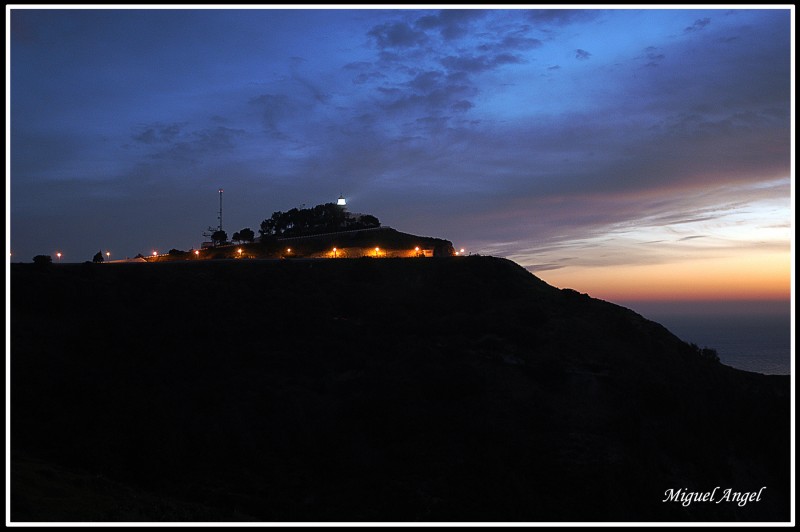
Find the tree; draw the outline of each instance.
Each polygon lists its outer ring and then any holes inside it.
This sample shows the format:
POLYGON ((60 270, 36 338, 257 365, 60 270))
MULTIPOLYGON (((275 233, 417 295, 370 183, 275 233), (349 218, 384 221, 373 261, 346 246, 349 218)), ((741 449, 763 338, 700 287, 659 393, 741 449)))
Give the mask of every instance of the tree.
POLYGON ((92 262, 96 263, 100 263, 104 262, 102 251, 98 251, 93 257, 92 262))
POLYGON ((720 359, 717 350, 712 348, 706 347, 700 348, 696 343, 689 343, 690 347, 703 359, 719 363, 720 359))
POLYGON ((241 232, 234 232, 231 238, 232 241, 235 242, 240 243, 242 239, 240 233, 241 232))
POLYGON ((52 259, 53 258, 48 255, 37 255, 33 257, 33 263, 37 265, 43 265, 52 264, 52 259))
POLYGON ((705 347, 700 350, 700 356, 705 359, 715 362, 720 362, 720 358, 716 349, 705 347))
POLYGON ((221 230, 217 230, 211 235, 211 239, 214 245, 219 245, 224 244, 227 240, 227 233, 221 230))
POLYGON ((377 217, 372 215, 366 214, 360 217, 360 224, 365 228, 379 227, 380 223, 377 217))
POLYGON ((239 234, 241 241, 249 242, 253 242, 255 238, 255 234, 253 230, 249 228, 245 228, 240 230, 238 234, 239 234))
POLYGON ((266 236, 275 234, 275 224, 274 213, 272 218, 263 220, 260 225, 259 233, 261 234, 262 238, 266 236))

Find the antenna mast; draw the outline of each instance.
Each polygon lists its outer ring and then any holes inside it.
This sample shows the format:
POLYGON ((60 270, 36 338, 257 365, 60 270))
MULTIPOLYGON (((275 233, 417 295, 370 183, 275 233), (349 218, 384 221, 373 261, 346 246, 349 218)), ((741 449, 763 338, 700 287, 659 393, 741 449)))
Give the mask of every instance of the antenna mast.
POLYGON ((218 217, 219 221, 219 231, 222 231, 223 227, 222 220, 222 203, 223 189, 219 189, 220 202, 219 215, 218 217))

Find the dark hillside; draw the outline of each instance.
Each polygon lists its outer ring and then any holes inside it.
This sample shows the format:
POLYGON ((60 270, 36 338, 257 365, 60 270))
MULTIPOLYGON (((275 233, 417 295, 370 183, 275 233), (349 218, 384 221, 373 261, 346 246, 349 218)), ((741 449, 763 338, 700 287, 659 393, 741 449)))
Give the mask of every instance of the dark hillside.
MULTIPOLYGON (((323 257, 330 257, 332 248, 336 246, 339 250, 339 257, 358 258, 365 254, 372 255, 371 250, 378 246, 383 251, 382 256, 387 252, 394 253, 405 251, 410 256, 415 247, 427 248, 436 256, 454 256, 455 251, 451 242, 440 238, 419 236, 398 231, 388 227, 348 231, 298 237, 281 238, 267 237, 257 243, 235 245, 231 244, 203 250, 197 259, 212 259, 237 258, 238 254, 237 250, 242 249, 243 257, 267 259, 287 256, 286 250, 289 246, 292 250, 290 257, 294 258, 323 257)), ((147 258, 148 262, 183 261, 196 259, 191 253, 181 253, 173 255, 166 255, 155 258, 147 258)))
POLYGON ((706 360, 664 328, 624 308, 546 284, 511 261, 487 257, 456 257, 433 259, 385 259, 187 262, 147 264, 11 265, 12 520, 501 521, 788 521, 790 444, 789 378, 746 373, 706 360), (666 490, 712 491, 717 486, 739 492, 764 490, 760 501, 747 504, 663 502, 666 490))

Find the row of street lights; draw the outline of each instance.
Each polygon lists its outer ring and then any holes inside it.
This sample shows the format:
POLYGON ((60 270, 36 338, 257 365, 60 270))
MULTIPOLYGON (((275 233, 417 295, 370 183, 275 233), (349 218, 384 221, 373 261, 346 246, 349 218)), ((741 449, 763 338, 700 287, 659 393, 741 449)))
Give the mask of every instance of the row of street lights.
MULTIPOLYGON (((376 259, 380 256, 381 248, 376 246, 374 249, 376 259)), ((462 248, 455 252, 455 256, 464 255, 466 249, 462 248)), ((332 250, 333 257, 337 258, 339 250, 336 246, 332 250)), ((242 257, 243 249, 238 247, 237 252, 238 259, 242 257)), ((110 261, 111 252, 107 250, 105 253, 107 261, 110 261)), ((59 250, 56 254, 59 263, 61 262, 62 254, 59 250)), ((292 252, 292 248, 287 248, 285 253, 289 256, 292 252)), ((153 249, 152 254, 153 258, 158 256, 158 252, 153 249)), ((194 250, 194 255, 199 258, 200 251, 198 250, 194 250)), ((421 251, 417 245, 414 249, 417 254, 421 251)))

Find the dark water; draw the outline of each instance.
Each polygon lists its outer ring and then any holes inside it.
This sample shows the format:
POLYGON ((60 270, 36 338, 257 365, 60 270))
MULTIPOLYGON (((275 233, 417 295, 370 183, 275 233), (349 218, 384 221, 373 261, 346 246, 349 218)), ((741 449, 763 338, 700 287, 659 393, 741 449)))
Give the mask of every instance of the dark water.
POLYGON ((712 314, 708 315, 688 314, 661 314, 650 312, 646 317, 663 325, 682 340, 696 344, 701 347, 708 347, 716 349, 722 363, 740 369, 767 374, 790 374, 791 342, 791 321, 789 313, 777 315, 773 313, 760 315, 712 314))

